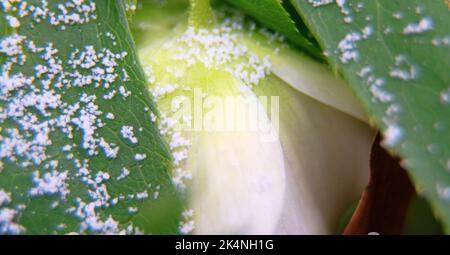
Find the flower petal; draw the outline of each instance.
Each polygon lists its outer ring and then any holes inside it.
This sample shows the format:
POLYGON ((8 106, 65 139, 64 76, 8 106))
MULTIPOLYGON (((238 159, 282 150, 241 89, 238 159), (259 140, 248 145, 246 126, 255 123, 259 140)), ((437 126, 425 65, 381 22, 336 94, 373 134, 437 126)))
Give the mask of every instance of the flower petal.
POLYGON ((282 215, 276 233, 283 234, 331 234, 336 232, 340 218, 348 207, 359 198, 368 180, 370 147, 375 133, 367 124, 301 93, 276 77, 272 76, 254 89, 258 95, 266 95, 279 96, 280 112, 280 136, 286 160, 286 172, 287 188, 282 215))
POLYGON ((246 45, 256 54, 260 57, 268 56, 272 64, 271 71, 277 76, 291 86, 301 92, 325 104, 335 108, 360 120, 367 123, 368 119, 366 114, 360 102, 344 81, 331 72, 327 66, 312 59, 291 48, 282 45, 274 41, 269 44, 258 34, 254 34, 251 36, 243 34, 242 37, 246 45))

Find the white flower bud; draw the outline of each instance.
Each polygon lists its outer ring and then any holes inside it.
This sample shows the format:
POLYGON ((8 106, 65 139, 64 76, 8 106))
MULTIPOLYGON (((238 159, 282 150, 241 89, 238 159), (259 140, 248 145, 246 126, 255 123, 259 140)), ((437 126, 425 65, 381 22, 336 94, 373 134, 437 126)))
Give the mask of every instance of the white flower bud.
POLYGON ((343 81, 337 78, 324 66, 309 59, 277 41, 269 40, 257 32, 246 30, 245 25, 232 19, 226 19, 219 25, 202 28, 189 26, 179 32, 183 25, 174 30, 172 38, 165 40, 144 40, 144 44, 139 45, 139 55, 149 82, 149 89, 157 103, 160 114, 152 113, 152 118, 158 121, 161 133, 165 137, 174 157, 173 181, 187 195, 188 205, 180 229, 182 233, 211 234, 316 234, 335 233, 340 218, 349 205, 359 197, 367 180, 370 147, 374 133, 368 125, 366 116, 360 105, 343 81))

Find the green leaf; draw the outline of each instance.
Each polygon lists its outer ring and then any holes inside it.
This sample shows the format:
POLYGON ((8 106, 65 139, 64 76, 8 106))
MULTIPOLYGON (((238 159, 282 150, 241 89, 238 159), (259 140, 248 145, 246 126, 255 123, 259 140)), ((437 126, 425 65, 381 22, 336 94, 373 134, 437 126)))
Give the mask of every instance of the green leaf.
POLYGON ((0 233, 20 233, 35 234, 76 232, 81 233, 177 233, 182 201, 172 184, 169 171, 172 163, 170 154, 150 116, 157 112, 145 88, 144 74, 137 60, 133 41, 128 27, 125 7, 122 1, 49 1, 48 7, 41 1, 21 1, 10 6, 4 0, 0 17, 0 125, 0 233))
POLYGON ((296 46, 300 48, 313 57, 317 59, 323 59, 322 50, 298 30, 295 22, 291 18, 289 14, 284 8, 282 4, 282 0, 229 0, 227 1, 238 7, 269 28, 275 30, 285 37, 296 46))
POLYGON ((450 73, 448 69, 450 63, 449 2, 445 0, 426 1, 412 0, 385 1, 375 0, 357 0, 338 1, 316 0, 291 0, 294 5, 327 53, 332 67, 343 75, 360 98, 375 124, 382 129, 385 138, 382 144, 403 158, 402 164, 407 168, 415 183, 417 190, 430 201, 436 214, 444 221, 447 233, 450 233, 450 121, 448 117, 450 113, 450 73))

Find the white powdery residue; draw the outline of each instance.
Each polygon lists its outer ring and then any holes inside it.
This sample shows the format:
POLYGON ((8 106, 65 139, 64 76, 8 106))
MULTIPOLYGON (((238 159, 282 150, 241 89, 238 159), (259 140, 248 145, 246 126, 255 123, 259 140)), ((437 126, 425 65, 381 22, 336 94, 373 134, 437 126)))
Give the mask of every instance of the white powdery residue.
POLYGON ((51 160, 43 166, 45 167, 43 168, 53 170, 57 170, 58 164, 59 166, 59 161, 57 160, 51 160))
POLYGON ((104 182, 105 181, 109 180, 110 176, 109 173, 101 171, 99 171, 95 176, 95 177, 94 181, 95 179, 96 184, 100 184, 104 182))
POLYGON ((364 6, 364 3, 361 2, 356 5, 357 10, 356 8, 357 12, 360 12, 363 7, 364 9, 365 4, 364 6))
POLYGON ((47 125, 41 126, 36 131, 36 140, 29 141, 25 135, 20 132, 18 128, 3 128, 4 133, 2 139, 0 139, 0 160, 7 159, 11 162, 15 162, 19 163, 19 158, 25 158, 21 161, 20 166, 25 167, 31 164, 39 164, 44 161, 47 157, 45 154, 45 147, 52 142, 48 139, 48 135, 50 131, 49 127, 47 125))
POLYGON ((439 184, 436 184, 436 191, 439 197, 444 200, 446 201, 450 201, 450 186, 448 186, 441 184, 437 183, 439 184))
POLYGON ((184 235, 191 233, 195 228, 195 224, 194 220, 192 220, 194 213, 195 212, 191 209, 189 209, 182 212, 182 214, 183 219, 180 223, 179 226, 179 230, 181 234, 186 234, 184 235))
POLYGON ((115 94, 116 94, 116 90, 113 90, 107 93, 108 94, 103 95, 103 99, 108 100, 112 100, 110 99, 114 98, 115 94))
POLYGON ((31 197, 45 195, 51 195, 55 194, 59 195, 64 200, 69 193, 68 184, 65 182, 68 177, 68 171, 61 172, 55 171, 44 173, 43 178, 40 178, 40 174, 39 171, 34 171, 32 181, 36 186, 29 190, 29 194, 31 197))
POLYGON ((135 4, 131 4, 127 2, 125 5, 126 12, 127 11, 134 11, 138 8, 137 7, 135 4))
POLYGON ((400 113, 402 108, 401 107, 400 105, 396 104, 390 104, 386 111, 386 116, 388 117, 392 117, 400 113))
POLYGON ((146 159, 147 155, 144 153, 136 153, 134 157, 135 160, 137 161, 141 161, 145 159, 146 159))
POLYGON ((118 203, 119 199, 117 197, 110 200, 111 205, 116 205, 118 203))
POLYGON ((346 6, 346 0, 336 0, 336 3, 339 8, 341 12, 345 17, 344 18, 344 22, 347 23, 351 23, 353 21, 353 17, 351 16, 350 15, 350 8, 346 6))
POLYGON ((21 53, 22 53, 22 42, 24 41, 25 37, 20 35, 14 34, 3 38, 0 43, 0 52, 5 54, 8 56, 15 56, 21 53))
POLYGON ((156 199, 154 200, 158 199, 159 195, 159 191, 155 191, 153 194, 153 199, 156 199))
POLYGON ((373 27, 371 26, 367 26, 365 27, 364 27, 362 31, 362 35, 363 39, 367 39, 368 38, 372 35, 373 31, 373 27))
POLYGON ((106 32, 105 35, 106 37, 111 39, 113 40, 117 39, 116 38, 114 34, 110 32, 106 32))
MULTIPOLYGON (((106 48, 99 50, 89 45, 78 49, 69 43, 64 50, 56 48, 50 43, 40 45, 26 37, 14 34, 0 38, 0 54, 6 58, 1 68, 0 81, 0 127, 0 164, 16 164, 19 168, 32 167, 41 171, 31 172, 29 177, 32 183, 25 195, 32 199, 37 196, 52 195, 51 208, 58 207, 62 199, 69 198, 69 179, 78 178, 88 188, 89 200, 81 209, 83 214, 80 232, 86 230, 103 233, 123 233, 119 228, 117 222, 107 215, 96 215, 96 208, 107 208, 109 204, 109 196, 104 182, 109 178, 107 173, 90 170, 88 166, 89 158, 74 151, 73 147, 86 149, 88 156, 97 155, 102 148, 107 157, 117 157, 118 147, 101 137, 97 130, 105 125, 104 119, 99 117, 102 113, 95 101, 97 96, 85 94, 95 89, 106 94, 103 98, 113 98, 115 93, 119 92, 114 83, 121 77, 127 80, 127 75, 123 68, 119 68, 126 56, 125 52, 115 53, 106 48), (58 164, 58 160, 52 160, 59 151, 62 157, 73 162, 79 171, 77 175, 70 178, 67 170, 61 168, 66 164, 58 164), (59 140, 51 141, 57 137, 54 132, 61 132, 69 139, 81 137, 80 145, 70 144, 62 144, 60 150, 56 148, 48 149, 49 145, 59 145, 59 140), (24 73, 19 72, 25 65, 31 67, 24 73), (71 94, 70 103, 65 101, 65 94, 71 94), (33 60, 39 64, 34 64, 26 60, 33 60), (78 156, 85 158, 82 163, 78 156)), ((11 6, 11 14, 21 18, 30 15, 26 23, 20 18, 21 26, 33 26, 38 23, 52 24, 64 30, 66 26, 85 23, 95 18, 95 2, 86 0, 71 0, 52 4, 52 11, 48 7, 48 1, 19 1, 11 6)), ((2 208, 0 215, 0 233, 15 234, 26 230, 12 221, 24 207, 18 204, 12 209, 2 208)), ((2 189, 0 193, 0 206, 9 206, 13 197, 9 193, 2 189)), ((9 24, 20 25, 13 19, 9 19, 9 24)), ((68 212, 75 212, 77 208, 73 207, 68 212)))
POLYGON ((419 67, 410 63, 406 57, 407 56, 401 55, 399 55, 395 57, 395 66, 390 68, 390 70, 389 75, 394 78, 397 78, 403 80, 414 80, 418 78, 419 76, 419 67))
MULTIPOLYGON (((73 85, 81 87, 86 86, 92 86, 97 87, 101 86, 106 89, 110 88, 111 84, 118 80, 119 77, 117 68, 118 64, 118 60, 124 60, 125 55, 121 54, 117 54, 106 48, 102 48, 101 50, 97 50, 91 45, 87 45, 81 50, 77 49, 71 53, 68 63, 73 69, 85 69, 89 71, 88 74, 82 75, 78 72, 75 71, 71 76, 75 78, 72 82, 73 85)), ((116 91, 115 89, 102 96, 107 100, 114 97, 116 91)))
POLYGON ((137 213, 138 212, 138 208, 136 207, 128 207, 128 212, 131 214, 137 213))
POLYGON ((179 147, 183 147, 190 146, 190 141, 187 139, 183 137, 182 137, 180 132, 174 132, 170 140, 170 148, 171 150, 175 149, 179 147))
POLYGON ((31 77, 26 76, 22 73, 17 73, 19 74, 10 75, 2 74, 0 77, 0 100, 4 100, 8 99, 14 91, 28 87, 32 84, 34 79, 31 77))
POLYGON ((334 2, 334 0, 308 0, 308 3, 312 5, 313 7, 317 7, 326 5, 330 4, 334 2))
POLYGON ((14 2, 10 0, 0 0, 0 3, 3 9, 3 13, 4 11, 5 13, 11 11, 12 7, 13 7, 12 3, 14 2))
POLYGON ((440 93, 440 100, 442 104, 450 104, 450 88, 448 88, 446 89, 440 93))
POLYGON ((0 207, 7 204, 11 202, 11 193, 9 192, 4 191, 6 190, 1 189, 0 190, 0 207))
POLYGON ((54 26, 55 26, 62 30, 66 30, 66 26, 73 25, 79 25, 87 23, 97 18, 96 11, 96 7, 95 3, 91 1, 77 0, 73 0, 60 3, 58 3, 55 9, 50 9, 48 5, 48 1, 41 1, 37 4, 22 5, 20 11, 19 15, 22 16, 30 15, 33 23, 38 23, 47 22, 54 26))
POLYGON ((103 150, 106 156, 106 157, 111 158, 116 158, 118 154, 120 148, 113 143, 108 143, 103 139, 105 138, 100 138, 99 144, 98 144, 103 150))
POLYGON ((179 229, 180 233, 185 235, 191 233, 195 228, 195 222, 192 220, 188 221, 185 221, 181 222, 179 229))
POLYGON ((79 114, 78 116, 71 119, 71 122, 75 125, 81 130, 83 134, 83 138, 82 147, 88 151, 88 155, 92 156, 97 154, 97 144, 99 141, 95 137, 95 133, 98 127, 97 119, 102 113, 98 108, 98 106, 94 102, 97 96, 84 94, 80 98, 80 102, 84 102, 84 106, 82 106, 78 112, 79 114))
POLYGON ((7 208, 2 208, 4 209, 0 209, 0 234, 19 234, 23 233, 26 229, 22 226, 18 224, 13 222, 14 219, 18 213, 18 211, 13 209, 7 208))
POLYGON ((385 83, 385 79, 383 78, 377 78, 371 75, 370 75, 367 80, 368 80, 370 87, 370 91, 373 97, 373 101, 378 101, 383 103, 387 103, 392 102, 395 98, 393 94, 387 91, 384 87, 385 83))
POLYGON ((432 44, 435 46, 449 46, 450 44, 450 35, 446 35, 448 36, 434 37, 432 40, 432 44))
POLYGON ((186 100, 186 97, 182 96, 178 96, 180 97, 175 97, 172 101, 172 110, 171 108, 172 113, 176 113, 182 106, 183 102, 187 101, 186 100))
POLYGON ((240 63, 235 66, 235 68, 230 71, 234 76, 242 80, 249 87, 253 86, 258 84, 260 80, 264 78, 268 74, 270 74, 271 63, 268 56, 264 57, 261 62, 256 55, 248 53, 249 57, 249 63, 259 63, 258 65, 254 65, 248 70, 248 63, 243 63, 245 64, 240 63))
POLYGON ((119 93, 123 96, 121 97, 125 98, 131 95, 131 92, 126 90, 124 86, 120 86, 119 89, 119 93))
POLYGON ((161 135, 169 135, 172 131, 176 123, 176 121, 174 118, 166 117, 166 115, 162 111, 160 118, 159 126, 161 135))
POLYGON ((187 218, 193 217, 194 213, 193 209, 188 209, 190 210, 186 210, 182 212, 182 217, 187 218))
POLYGON ((10 27, 16 28, 20 27, 20 23, 18 19, 17 18, 13 16, 7 15, 6 18, 10 27))
POLYGON ((370 66, 365 66, 364 68, 363 66, 358 74, 359 77, 362 78, 366 77, 369 74, 373 71, 373 68, 370 66))
POLYGON ((73 211, 77 217, 83 218, 89 218, 94 222, 98 221, 95 210, 97 208, 105 208, 109 207, 109 201, 111 197, 108 192, 105 182, 111 178, 108 172, 98 171, 92 178, 91 172, 89 168, 88 159, 82 164, 77 164, 80 170, 79 170, 77 175, 80 179, 88 188, 87 192, 91 200, 87 203, 83 202, 79 197, 76 200, 78 204, 77 208, 73 211))
POLYGON ((355 44, 363 38, 359 32, 352 32, 348 34, 339 42, 338 47, 338 49, 341 53, 340 59, 342 63, 346 64, 352 61, 356 61, 359 57, 359 53, 357 49, 357 44, 355 44))
POLYGON ((106 118, 110 120, 114 120, 115 117, 114 114, 109 112, 109 113, 106 114, 106 118))
MULTIPOLYGON (((108 202, 110 198, 110 196, 108 192, 107 187, 104 182, 106 177, 104 176, 100 176, 96 175, 96 183, 93 190, 88 190, 88 194, 89 194, 92 200, 91 204, 96 208, 101 207, 107 207, 109 206, 108 202)), ((107 178, 109 179, 109 175, 107 178)))
POLYGON ((182 160, 187 159, 188 155, 188 150, 186 149, 182 149, 184 150, 174 152, 172 153, 173 155, 174 161, 174 165, 177 166, 179 165, 182 160))
POLYGON ((131 143, 136 144, 138 143, 138 139, 135 137, 133 129, 135 128, 131 126, 122 126, 120 131, 122 138, 129 140, 131 143))
POLYGON ((64 231, 62 230, 66 229, 67 225, 62 223, 61 223, 57 225, 55 229, 59 231, 64 231))
POLYGON ((410 34, 418 34, 426 32, 433 29, 433 25, 434 23, 432 18, 430 17, 424 17, 417 23, 411 23, 406 26, 403 30, 403 34, 409 35, 410 34))
POLYGON ((147 191, 145 191, 135 194, 135 198, 138 200, 143 200, 147 198, 149 197, 147 196, 149 196, 147 191))
POLYGON ((362 32, 351 32, 347 34, 346 35, 338 44, 338 47, 337 47, 340 52, 340 58, 341 62, 345 64, 359 59, 359 52, 357 48, 358 46, 357 44, 359 41, 368 39, 373 33, 374 30, 372 25, 367 25, 360 31, 362 32))
POLYGON ((101 230, 100 232, 104 234, 125 234, 125 231, 120 229, 119 226, 119 222, 113 219, 111 215, 110 215, 107 220, 101 223, 101 230))
POLYGON ((59 201, 55 201, 51 203, 50 208, 53 209, 59 206, 59 201))
POLYGON ((123 78, 122 76, 122 81, 129 81, 130 79, 130 78, 125 68, 122 68, 122 74, 123 78))
POLYGON ((379 101, 383 103, 387 103, 393 101, 394 95, 388 92, 380 86, 374 85, 376 84, 371 84, 370 87, 370 91, 373 97, 373 99, 379 101))
POLYGON ((143 230, 139 229, 138 227, 134 227, 131 225, 127 227, 127 234, 139 235, 143 235, 145 234, 143 230))
POLYGON ((120 230, 119 226, 119 222, 116 222, 110 214, 106 220, 102 220, 94 209, 99 205, 94 204, 96 202, 86 203, 79 198, 77 200, 77 208, 75 208, 75 215, 82 220, 79 231, 82 233, 86 231, 90 231, 95 233, 108 234, 125 234, 125 230, 120 230))
POLYGON ((404 15, 403 14, 403 13, 399 11, 400 12, 397 12, 393 13, 392 17, 396 19, 402 19, 404 15))
POLYGON ((387 35, 388 34, 392 33, 393 32, 393 28, 391 26, 387 26, 384 30, 383 33, 387 35))
POLYGON ((176 186, 182 190, 186 189, 186 185, 185 181, 187 180, 191 180, 192 178, 192 174, 190 171, 182 169, 183 168, 177 168, 172 175, 173 175, 172 180, 172 181, 176 186))
POLYGON ((149 65, 148 65, 144 67, 144 72, 147 78, 148 83, 152 84, 154 83, 156 79, 154 75, 153 74, 153 70, 151 66, 149 65))
MULTIPOLYGON (((250 86, 257 85, 260 80, 270 73, 270 62, 268 58, 260 59, 254 54, 250 52, 246 45, 240 42, 238 34, 232 31, 241 30, 243 26, 241 21, 237 18, 234 19, 228 18, 219 26, 211 30, 205 29, 196 29, 190 26, 187 30, 176 42, 181 46, 175 47, 177 51, 174 59, 184 61, 188 67, 197 62, 204 64, 206 68, 220 67, 224 67, 226 71, 230 72, 236 77, 240 78, 246 85, 250 86)), ((274 39, 278 37, 271 35, 274 39)))
POLYGON ((82 51, 76 50, 72 53, 68 62, 71 66, 74 69, 78 68, 87 69, 91 69, 95 73, 94 74, 99 76, 104 74, 105 72, 104 68, 95 67, 96 65, 99 61, 99 54, 92 45, 86 45, 82 51))
POLYGON ((403 129, 399 126, 396 124, 392 124, 388 126, 384 133, 384 137, 383 144, 389 147, 392 147, 398 144, 402 138, 403 136, 403 129))
POLYGON ((118 181, 119 181, 127 177, 130 173, 130 172, 127 168, 123 167, 125 168, 122 168, 121 174, 115 179, 118 181))
POLYGON ((156 101, 157 100, 158 100, 166 95, 167 95, 175 91, 180 86, 177 84, 171 84, 161 85, 159 84, 151 88, 151 92, 156 101))

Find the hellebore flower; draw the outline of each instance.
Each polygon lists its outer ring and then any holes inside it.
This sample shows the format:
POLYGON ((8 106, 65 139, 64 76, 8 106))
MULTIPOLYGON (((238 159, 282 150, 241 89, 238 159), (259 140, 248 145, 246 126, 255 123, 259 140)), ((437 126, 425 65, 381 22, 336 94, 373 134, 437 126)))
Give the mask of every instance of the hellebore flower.
POLYGON ((209 6, 209 1, 192 0, 188 24, 181 22, 172 28, 168 19, 153 20, 153 27, 140 31, 139 55, 148 79, 149 89, 158 105, 159 113, 150 115, 156 121, 172 152, 174 162, 173 181, 186 195, 188 203, 180 229, 181 233, 212 234, 316 234, 336 233, 338 222, 343 213, 360 195, 367 181, 369 154, 374 133, 367 123, 366 116, 359 103, 341 79, 337 77, 324 65, 312 60, 284 44, 280 37, 246 23, 238 16, 218 15, 216 19, 209 6))

